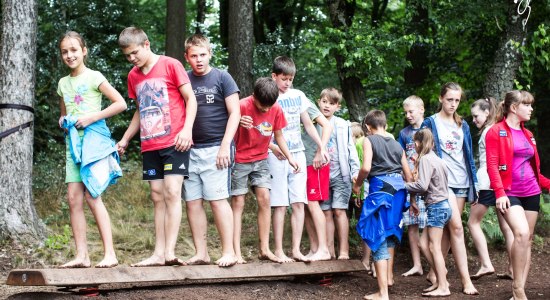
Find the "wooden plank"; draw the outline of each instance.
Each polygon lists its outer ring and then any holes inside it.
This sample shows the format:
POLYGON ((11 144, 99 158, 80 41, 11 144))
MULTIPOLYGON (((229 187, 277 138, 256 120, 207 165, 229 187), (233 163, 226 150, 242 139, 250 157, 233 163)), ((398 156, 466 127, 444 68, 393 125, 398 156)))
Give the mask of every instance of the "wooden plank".
POLYGON ((221 268, 216 265, 186 266, 180 267, 119 267, 108 269, 94 268, 72 269, 18 269, 10 271, 7 281, 7 285, 30 286, 94 286, 111 283, 169 282, 177 282, 189 280, 236 279, 254 279, 306 275, 365 271, 363 264, 357 260, 333 260, 307 263, 299 262, 281 264, 273 263, 253 263, 238 265, 227 268, 221 268))

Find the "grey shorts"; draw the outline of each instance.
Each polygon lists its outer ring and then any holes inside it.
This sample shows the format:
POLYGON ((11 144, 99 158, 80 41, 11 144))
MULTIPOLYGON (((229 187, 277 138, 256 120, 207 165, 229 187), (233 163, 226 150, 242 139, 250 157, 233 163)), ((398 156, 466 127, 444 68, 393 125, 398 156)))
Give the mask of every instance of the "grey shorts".
POLYGON ((252 187, 257 187, 271 189, 271 175, 269 170, 269 166, 266 159, 248 163, 235 163, 231 175, 231 195, 234 196, 243 195, 247 193, 249 180, 252 187))
POLYGON ((348 209, 350 197, 352 192, 352 186, 351 182, 346 182, 341 176, 336 178, 331 178, 330 180, 329 199, 320 203, 321 210, 340 209, 348 209))
MULTIPOLYGON (((190 150, 189 167, 189 178, 184 182, 183 189, 183 198, 187 201, 191 201, 201 199, 210 201, 226 199, 229 197, 230 188, 230 173, 232 168, 218 169, 216 164, 216 160, 220 146, 213 146, 202 148, 193 148, 190 150)), ((233 161, 234 155, 234 147, 231 148, 231 161, 233 161)))

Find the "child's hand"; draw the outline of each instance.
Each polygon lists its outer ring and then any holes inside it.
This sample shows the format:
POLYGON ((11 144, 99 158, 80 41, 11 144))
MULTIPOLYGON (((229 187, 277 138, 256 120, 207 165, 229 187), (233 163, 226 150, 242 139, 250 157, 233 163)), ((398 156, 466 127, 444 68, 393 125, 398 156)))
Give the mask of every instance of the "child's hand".
POLYGON ((410 205, 409 212, 411 215, 418 216, 420 212, 420 211, 416 203, 416 202, 412 201, 410 205))
POLYGON ((128 142, 125 140, 120 140, 116 145, 117 152, 118 152, 120 156, 124 155, 126 149, 128 145, 128 142))
POLYGON ((175 150, 182 152, 185 151, 189 150, 193 144, 192 139, 192 131, 187 128, 183 128, 176 136, 174 142, 175 146, 175 150))
POLYGON ((359 195, 354 193, 352 193, 352 197, 354 201, 355 206, 359 208, 362 206, 362 199, 360 199, 359 195))
POLYGON ((77 121, 74 126, 79 129, 81 129, 85 128, 91 124, 97 121, 96 115, 94 114, 90 114, 88 115, 79 117, 77 121))
POLYGON ((252 117, 245 115, 243 116, 241 116, 240 122, 240 126, 245 127, 243 128, 249 129, 253 127, 253 121, 252 117))
POLYGON ((313 161, 313 165, 315 169, 319 169, 330 162, 330 157, 325 149, 320 149, 318 148, 315 154, 313 161))
POLYGON ((272 151, 275 156, 280 160, 285 160, 287 159, 280 149, 277 145, 273 145, 271 148, 272 151))
POLYGON ((356 183, 353 184, 352 193, 356 195, 360 195, 361 190, 361 186, 356 183))
POLYGON ((222 146, 220 146, 216 160, 216 164, 218 169, 225 169, 229 167, 231 163, 230 152, 229 146, 227 145, 223 145, 222 143, 222 146))
POLYGON ((65 116, 61 116, 58 121, 59 127, 62 128, 63 128, 63 123, 65 116))
POLYGON ((288 160, 289 164, 293 167, 294 171, 292 172, 295 173, 295 174, 300 172, 301 171, 300 168, 299 164, 294 160, 290 158, 288 160))

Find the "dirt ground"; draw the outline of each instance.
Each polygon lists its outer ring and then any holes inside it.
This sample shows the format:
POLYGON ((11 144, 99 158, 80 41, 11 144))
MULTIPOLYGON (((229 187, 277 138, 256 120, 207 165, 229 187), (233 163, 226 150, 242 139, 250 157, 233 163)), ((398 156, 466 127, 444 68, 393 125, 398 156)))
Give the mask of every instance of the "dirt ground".
MULTIPOLYGON (((278 299, 361 299, 366 294, 376 291, 376 280, 364 272, 358 272, 333 276, 331 285, 320 286, 320 277, 293 277, 260 281, 191 282, 177 285, 156 284, 150 285, 101 285, 99 298, 110 299, 278 299)), ((15 287, 5 285, 7 274, 13 268, 9 253, 14 249, 5 247, 0 252, 0 299, 82 299, 82 296, 72 292, 61 291, 54 287, 15 287)), ((478 296, 466 296, 461 293, 461 287, 457 271, 452 260, 450 258, 447 264, 452 295, 442 299, 509 299, 511 295, 511 281, 498 279, 495 275, 487 276, 473 282, 481 294, 478 296)), ((529 299, 550 299, 550 239, 547 238, 543 244, 535 246, 532 257, 532 265, 527 284, 527 295, 529 299)), ((421 299, 421 290, 429 285, 424 276, 402 278, 400 274, 406 271, 411 265, 410 256, 407 247, 399 247, 397 251, 395 269, 395 285, 390 288, 390 299, 421 299)), ((505 270, 506 258, 503 250, 493 250, 491 254, 494 265, 498 273, 505 270)), ((471 274, 477 271, 477 256, 469 255, 469 267, 471 274)), ((30 269, 39 267, 35 264, 29 266, 30 269)), ((424 261, 425 271, 428 265, 424 261)))

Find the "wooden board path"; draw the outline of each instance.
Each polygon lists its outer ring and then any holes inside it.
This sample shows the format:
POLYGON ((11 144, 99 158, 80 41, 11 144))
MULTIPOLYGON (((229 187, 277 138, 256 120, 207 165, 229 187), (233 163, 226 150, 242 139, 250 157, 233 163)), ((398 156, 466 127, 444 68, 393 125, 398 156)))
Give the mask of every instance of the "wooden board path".
POLYGON ((62 287, 75 286, 97 286, 102 284, 121 283, 166 282, 180 282, 190 280, 235 279, 243 279, 243 280, 304 275, 325 274, 365 271, 363 264, 358 260, 331 260, 305 263, 297 262, 281 264, 273 263, 252 263, 237 265, 227 268, 223 268, 213 265, 165 267, 117 267, 108 269, 94 268, 70 269, 18 269, 10 271, 7 281, 7 285, 28 286, 58 286, 62 287))

